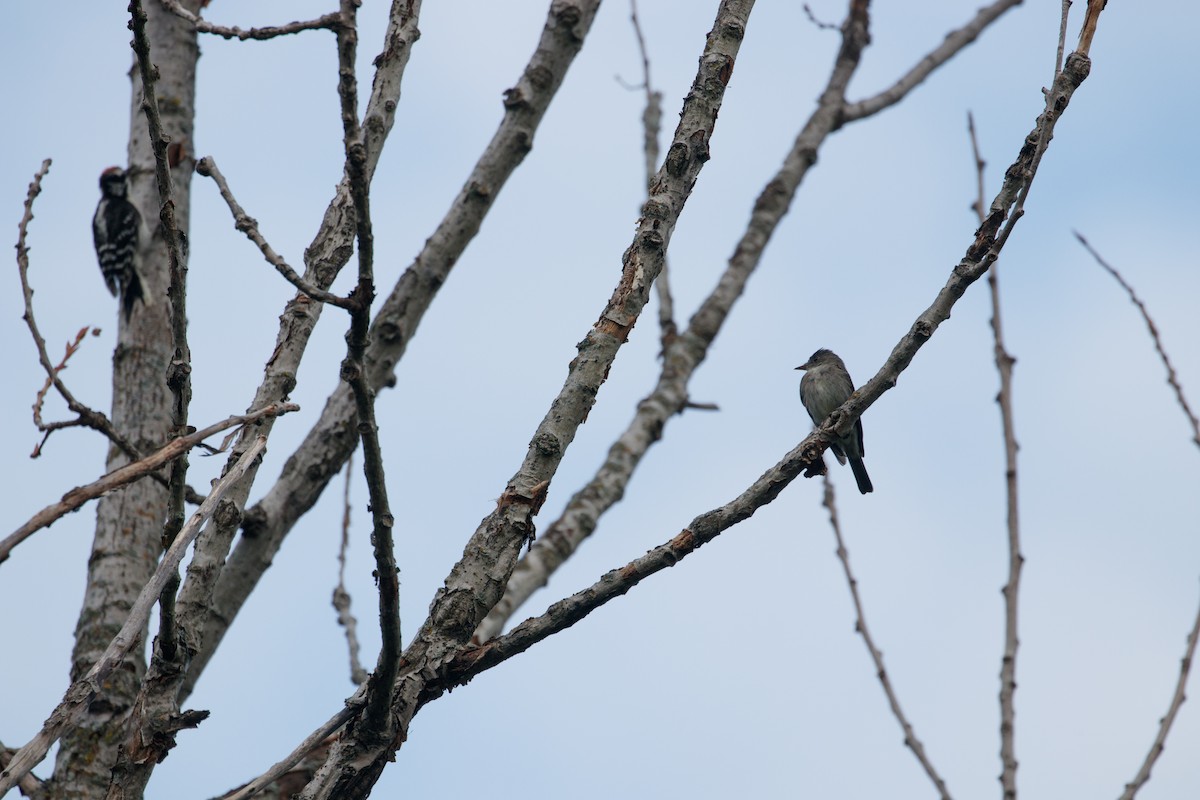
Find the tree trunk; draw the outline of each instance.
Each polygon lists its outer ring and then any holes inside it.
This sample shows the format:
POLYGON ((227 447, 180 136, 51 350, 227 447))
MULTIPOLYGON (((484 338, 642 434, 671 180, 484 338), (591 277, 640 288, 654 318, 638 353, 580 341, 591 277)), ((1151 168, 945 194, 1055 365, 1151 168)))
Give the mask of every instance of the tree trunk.
MULTIPOLYGON (((137 304, 127 325, 113 304, 120 328, 113 358, 113 397, 112 418, 117 428, 145 454, 165 443, 171 427, 171 395, 164 380, 172 355, 167 288, 169 281, 166 250, 158 223, 159 199, 142 101, 142 85, 136 66, 131 71, 132 95, 130 134, 128 146, 130 197, 145 221, 141 253, 144 288, 148 302, 137 304)), ((127 618, 132 603, 153 572, 159 557, 167 494, 164 486, 147 478, 102 499, 98 504, 96 532, 89 564, 86 590, 76 630, 71 669, 71 680, 79 679, 94 663, 127 618)), ((125 720, 147 667, 143 647, 132 649, 77 727, 61 739, 50 794, 54 798, 103 797, 107 791, 125 720)), ((164 128, 174 144, 181 146, 182 160, 173 174, 178 224, 182 232, 188 228, 196 61, 199 53, 194 27, 150 1, 146 7, 153 60, 160 72, 157 89, 164 128)), ((131 459, 111 446, 106 467, 113 470, 131 459)), ((199 0, 190 0, 184 4, 195 11, 199 0)))

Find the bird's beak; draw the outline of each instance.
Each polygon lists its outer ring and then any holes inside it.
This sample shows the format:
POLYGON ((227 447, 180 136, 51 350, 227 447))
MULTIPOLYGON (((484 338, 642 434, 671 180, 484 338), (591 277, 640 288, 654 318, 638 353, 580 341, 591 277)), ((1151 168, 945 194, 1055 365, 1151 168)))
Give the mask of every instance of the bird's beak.
POLYGON ((807 361, 806 363, 794 368, 796 370, 807 370, 810 365, 807 361))

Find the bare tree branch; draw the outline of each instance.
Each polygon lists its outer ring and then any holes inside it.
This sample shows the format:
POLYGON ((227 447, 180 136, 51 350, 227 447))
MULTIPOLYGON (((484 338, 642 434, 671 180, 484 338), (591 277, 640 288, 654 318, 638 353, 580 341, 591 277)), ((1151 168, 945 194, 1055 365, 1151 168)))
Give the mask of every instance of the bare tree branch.
POLYGON ((89 705, 95 699, 104 693, 104 680, 122 658, 140 639, 151 610, 203 524, 212 516, 225 492, 265 450, 266 436, 260 436, 241 458, 214 487, 202 505, 193 515, 164 554, 150 581, 141 590, 122 628, 106 649, 103 655, 80 680, 75 681, 67 691, 62 702, 53 711, 40 732, 14 755, 0 775, 0 797, 45 757, 50 747, 89 705))
MULTIPOLYGON (((646 104, 642 115, 643 127, 643 148, 645 163, 645 180, 648 188, 652 185, 658 169, 659 152, 658 137, 661 128, 662 108, 662 93, 653 89, 650 73, 650 61, 638 15, 636 0, 630 0, 631 18, 643 66, 643 87, 646 97, 646 104)), ((669 268, 665 255, 663 266, 655 282, 660 330, 661 352, 664 357, 667 348, 677 335, 677 326, 674 319, 674 307, 669 281, 669 268)))
MULTIPOLYGON (((28 798, 37 798, 42 796, 46 789, 45 782, 31 772, 27 772, 17 783, 18 790, 28 798)), ((8 749, 0 741, 0 769, 6 769, 12 756, 17 751, 8 749)))
MULTIPOLYGON (((365 361, 369 385, 374 392, 393 383, 395 368, 449 273, 477 232, 503 186, 530 151, 535 134, 571 63, 582 47, 598 6, 598 0, 552 0, 539 44, 515 86, 505 92, 504 118, 451 206, 412 264, 407 268, 375 316, 365 361)), ((246 532, 232 553, 217 592, 204 646, 193 663, 192 676, 198 674, 297 520, 313 506, 328 482, 336 475, 357 444, 355 404, 349 385, 338 386, 318 420, 295 453, 287 459, 279 480, 246 515, 246 532)))
MULTIPOLYGON (((27 239, 28 225, 34 218, 32 204, 41 191, 41 183, 52 163, 51 159, 45 159, 30 184, 24 204, 24 212, 18 226, 17 256, 18 274, 22 288, 24 303, 24 319, 29 329, 37 351, 39 362, 47 374, 47 383, 52 384, 72 412, 78 415, 75 424, 83 425, 103 434, 134 461, 142 456, 129 440, 120 434, 106 415, 78 401, 61 380, 59 374, 65 367, 66 357, 58 366, 54 366, 47 352, 45 342, 36 323, 32 303, 33 291, 28 278, 29 263, 27 239)), ((51 430, 68 426, 52 423, 45 428, 40 420, 39 409, 46 390, 44 387, 34 408, 35 424, 48 434, 51 430)), ((33 455, 38 456, 46 438, 38 445, 33 455)))
MULTIPOLYGON (((845 433, 858 415, 892 385, 920 347, 946 318, 956 301, 998 256, 1003 243, 996 235, 1022 190, 1036 177, 1033 161, 1039 137, 1049 136, 1076 88, 1085 80, 1091 64, 1085 55, 1073 54, 1051 93, 1053 101, 1040 117, 1012 167, 986 221, 978 231, 965 259, 959 263, 931 306, 921 314, 876 376, 777 464, 734 501, 697 518, 681 534, 619 570, 606 574, 596 585, 552 606, 544 616, 524 622, 508 634, 471 649, 461 645, 475 628, 465 630, 463 616, 469 621, 475 594, 455 577, 464 564, 457 565, 431 609, 431 616, 405 654, 405 663, 396 687, 397 720, 402 724, 392 745, 399 746, 416 709, 446 691, 574 623, 610 599, 622 595, 647 576, 675 564, 723 530, 752 515, 757 508, 775 498, 792 479, 818 462, 832 435, 845 433)), ((330 757, 300 796, 306 800, 321 797, 365 797, 375 783, 392 750, 365 751, 348 735, 332 747, 330 757)), ((534 509, 546 487, 545 481, 531 488, 532 498, 506 498, 510 507, 519 503, 534 509)), ((483 547, 495 551, 495 539, 481 545, 473 540, 466 550, 477 559, 483 547)), ((475 570, 489 565, 474 563, 475 570)))
POLYGON ((357 637, 357 621, 351 610, 351 597, 345 587, 345 575, 346 555, 349 545, 349 536, 351 516, 350 493, 353 457, 347 460, 345 471, 345 480, 343 496, 343 513, 341 531, 341 540, 338 555, 338 582, 333 592, 332 604, 337 612, 337 623, 345 629, 349 655, 351 683, 358 686, 368 679, 368 672, 362 667, 359 657, 359 643, 357 637))
MULTIPOLYGON (((180 596, 180 605, 191 604, 206 615, 203 641, 196 643, 197 648, 180 693, 181 700, 190 693, 234 615, 224 611, 221 586, 232 571, 234 585, 243 586, 237 567, 224 560, 242 520, 245 504, 257 473, 256 466, 246 473, 246 478, 228 494, 228 511, 218 516, 217 522, 199 543, 207 551, 192 562, 212 561, 204 573, 219 581, 214 599, 206 600, 212 589, 186 581, 180 596)), ((418 22, 422 0, 392 0, 383 49, 374 62, 376 68, 371 93, 363 116, 364 172, 369 183, 387 137, 393 125, 402 82, 413 44, 419 37, 418 22)), ((275 348, 267 360, 264 379, 257 390, 251 408, 287 398, 295 386, 297 370, 323 306, 301 294, 289 302, 281 318, 275 348)), ((305 280, 326 290, 349 259, 358 229, 348 179, 343 179, 330 203, 313 242, 305 252, 305 280)), ((234 448, 234 456, 247 444, 241 440, 234 448)))
POLYGON ((1086 56, 1090 52, 1090 48, 1098 23, 1099 16, 1106 6, 1107 0, 1087 0, 1087 7, 1077 46, 1076 52, 1086 56))
POLYGON ((316 749, 324 745, 327 753, 328 744, 327 740, 359 712, 364 703, 365 686, 345 706, 301 742, 291 753, 260 776, 236 790, 221 796, 220 800, 246 800, 284 776, 316 749))
POLYGON ((427 620, 405 653, 403 672, 393 700, 394 726, 388 741, 374 747, 351 729, 332 747, 330 757, 300 797, 307 799, 365 796, 405 736, 424 682, 464 647, 488 610, 499 600, 523 544, 533 536, 532 519, 544 501, 551 478, 592 405, 614 359, 645 306, 676 223, 702 167, 710 157, 708 145, 742 39, 753 0, 724 0, 719 8, 669 151, 646 205, 631 247, 626 251, 621 279, 600 317, 578 347, 580 355, 571 362, 566 382, 535 432, 522 465, 507 484, 495 511, 482 520, 433 602, 427 620))
POLYGON ((265 258, 281 275, 300 291, 313 300, 346 309, 350 308, 350 302, 345 298, 314 285, 295 272, 285 259, 276 252, 260 233, 257 221, 248 215, 233 196, 226 180, 211 156, 207 156, 200 159, 196 166, 196 173, 214 180, 222 197, 226 202, 235 221, 235 228, 257 245, 265 258))
POLYGON ((1072 0, 1062 0, 1059 41, 1056 57, 1055 68, 1055 75, 1061 72, 1063 61, 1070 8, 1072 4, 1072 0))
POLYGON ((509 618, 594 531, 602 515, 622 498, 632 474, 650 447, 661 439, 666 422, 689 405, 687 386, 761 260, 765 247, 784 216, 827 136, 836 129, 845 100, 845 90, 856 69, 869 37, 865 6, 856 6, 859 17, 848 17, 843 27, 843 41, 817 107, 795 139, 779 171, 767 183, 754 205, 749 224, 714 291, 702 303, 684 332, 664 350, 661 373, 653 391, 638 404, 634 420, 609 449, 607 459, 592 479, 569 500, 562 514, 532 546, 514 570, 504 594, 475 633, 474 642, 486 641, 500 632, 509 618))
MULTIPOLYGON (((1091 61, 1075 52, 1050 93, 1051 100, 1005 175, 1005 180, 964 259, 956 266, 931 306, 920 315, 889 356, 882 368, 805 440, 733 502, 699 517, 679 536, 623 568, 609 573, 592 587, 552 606, 544 616, 522 623, 508 635, 494 639, 463 656, 458 665, 485 659, 488 667, 573 624, 595 608, 629 590, 644 577, 669 566, 738 521, 749 517, 757 508, 773 499, 802 469, 816 467, 831 436, 844 435, 863 411, 894 385, 915 354, 948 316, 954 304, 999 256, 1005 240, 999 235, 1009 212, 1026 193, 1036 174, 1035 157, 1041 154, 1040 141, 1049 137, 1075 90, 1087 77, 1091 61)), ((472 667, 464 680, 481 670, 472 667)))
POLYGON ((38 530, 47 527, 66 514, 77 509, 88 501, 115 490, 151 473, 216 433, 240 425, 246 425, 267 417, 272 417, 299 410, 299 406, 289 403, 272 405, 245 415, 230 417, 206 428, 173 440, 159 450, 140 460, 126 464, 92 483, 72 489, 65 494, 59 502, 48 506, 0 542, 0 563, 7 559, 13 548, 38 530))
MULTIPOLYGON (((662 372, 655 390, 640 402, 634 420, 609 450, 608 457, 591 481, 571 498, 563 512, 519 562, 504 595, 478 629, 473 639, 477 644, 498 634, 511 616, 594 531, 601 516, 621 498, 634 470, 649 448, 661 438, 663 428, 671 416, 692 405, 687 398, 687 384, 759 262, 765 246, 784 215, 827 136, 840 127, 845 92, 868 36, 864 26, 858 34, 861 42, 851 36, 859 29, 843 25, 843 43, 826 89, 821 94, 819 105, 798 135, 778 173, 766 185, 755 204, 746 233, 742 236, 716 289, 700 307, 679 342, 665 353, 662 372)), ((959 47, 964 47, 972 40, 959 38, 959 47)), ((910 91, 920 85, 914 82, 903 91, 910 91)))
MULTIPOLYGON (((1015 723, 1016 659, 1019 646, 1018 625, 1018 601, 1020 578, 1024 558, 1020 550, 1020 532, 1018 502, 1017 455, 1019 447, 1016 441, 1012 399, 1012 374, 1016 359, 1009 354, 1004 345, 997 274, 998 264, 993 263, 988 273, 988 284, 992 307, 993 353, 1000 380, 1000 388, 997 398, 1001 413, 1005 456, 1005 472, 1009 570, 1008 578, 1003 590, 1005 601, 1005 632, 1001 671, 1000 705, 1001 709, 1000 729, 1002 772, 1000 780, 1006 797, 1015 797, 1017 762, 1015 751, 1015 723)), ((973 205, 981 224, 984 220, 984 172, 986 163, 981 156, 972 114, 968 113, 968 129, 977 175, 978 196, 973 205)))
POLYGON ((1159 730, 1145 759, 1137 774, 1131 783, 1127 784, 1119 800, 1133 800, 1137 793, 1150 779, 1153 766, 1164 750, 1165 742, 1177 714, 1186 698, 1185 689, 1195 655, 1198 639, 1200 639, 1200 609, 1198 611, 1188 636, 1184 655, 1181 661, 1180 674, 1175 687, 1171 702, 1165 715, 1160 721, 1159 730))
MULTIPOLYGON (((1166 714, 1160 721, 1159 730, 1143 763, 1134 779, 1126 787, 1119 800, 1132 800, 1150 778, 1152 768, 1164 750, 1165 742, 1177 714, 1185 699, 1185 690, 1200 634, 1200 612, 1199 610, 1187 639, 1187 643, 1174 693, 1166 714)), ((1166 369, 1169 383, 1179 404, 1192 427, 1192 441, 1200 448, 1200 425, 1185 396, 1172 363, 1163 346, 1157 328, 1148 310, 1131 285, 1090 244, 1077 230, 1074 235, 1096 262, 1118 282, 1138 309, 1146 324, 1157 352, 1166 369)))
POLYGON ((839 30, 839 26, 833 23, 824 22, 818 19, 808 3, 803 3, 802 8, 806 16, 811 23, 820 30, 839 30))
POLYGON ((875 644, 866 622, 864 609, 858 590, 858 583, 851 569, 848 551, 845 545, 838 519, 834 487, 826 474, 823 478, 823 504, 828 511, 837 546, 836 553, 842 565, 856 613, 855 631, 860 634, 874 664, 876 672, 887 698, 892 712, 904 732, 904 740, 934 785, 942 800, 952 800, 944 781, 926 754, 923 744, 916 735, 915 730, 900 707, 899 700, 885 667, 882 653, 875 644))
POLYGON ((178 0, 158 0, 164 8, 193 24, 198 32, 213 34, 227 39, 252 40, 264 40, 314 29, 336 29, 340 19, 339 13, 335 12, 324 15, 314 20, 298 21, 279 26, 267 26, 245 30, 235 26, 231 27, 222 26, 211 23, 182 7, 178 0))
POLYGON ((843 123, 852 122, 874 114, 898 102, 937 69, 964 48, 970 44, 996 19, 1013 7, 1020 4, 1023 0, 997 0, 991 4, 980 9, 972 20, 962 27, 946 35, 942 43, 923 58, 907 73, 887 89, 869 98, 846 105, 843 123))
POLYGON ((341 0, 342 20, 337 30, 339 61, 339 96, 341 100, 346 172, 356 219, 358 247, 358 281, 351 297, 350 328, 346 336, 347 354, 342 364, 341 376, 353 392, 372 518, 372 541, 376 566, 375 574, 379 597, 379 620, 382 642, 377 664, 367 683, 366 703, 358 733, 370 746, 382 743, 388 734, 392 687, 397 673, 402 648, 399 609, 399 581, 393 541, 394 520, 388 498, 383 457, 374 407, 374 392, 368 384, 364 361, 369 335, 371 307, 375 296, 373 235, 371 223, 365 147, 358 121, 355 63, 357 48, 356 0, 341 0))
POLYGON ((1167 372, 1167 382, 1172 388, 1178 402, 1189 422, 1192 429, 1192 441, 1200 448, 1200 422, 1190 406, 1180 384, 1174 367, 1163 345, 1157 328, 1145 305, 1133 288, 1122 276, 1119 272, 1106 261, 1077 230, 1074 234, 1083 247, 1089 252, 1099 265, 1113 277, 1127 293, 1131 301, 1138 309, 1147 327, 1159 356, 1167 372))

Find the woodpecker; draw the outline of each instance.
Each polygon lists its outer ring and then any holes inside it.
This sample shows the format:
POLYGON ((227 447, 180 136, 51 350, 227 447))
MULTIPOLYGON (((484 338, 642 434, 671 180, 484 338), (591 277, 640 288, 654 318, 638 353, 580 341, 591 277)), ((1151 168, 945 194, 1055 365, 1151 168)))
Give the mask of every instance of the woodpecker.
POLYGON ((105 282, 113 296, 121 297, 126 323, 130 318, 135 301, 142 299, 143 303, 147 303, 138 269, 139 245, 141 217, 135 206, 127 198, 126 172, 115 165, 103 171, 99 181, 101 196, 93 221, 94 243, 100 268, 105 282))

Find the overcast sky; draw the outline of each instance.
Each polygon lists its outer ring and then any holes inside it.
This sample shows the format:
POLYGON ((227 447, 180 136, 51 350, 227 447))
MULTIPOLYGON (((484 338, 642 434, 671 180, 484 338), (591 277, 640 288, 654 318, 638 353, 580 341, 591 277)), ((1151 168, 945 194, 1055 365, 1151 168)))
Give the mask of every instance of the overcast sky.
MULTIPOLYGON (((999 263, 1008 347, 1014 356, 1024 570, 1017 703, 1018 786, 1027 797, 1114 797, 1135 774, 1168 704, 1200 595, 1200 456, 1137 310, 1073 239, 1078 229, 1139 289, 1195 406, 1200 406, 1196 32, 1200 5, 1110 2, 1092 48, 1093 68, 1058 127, 1021 220, 999 263)), ((903 741, 860 640, 816 481, 798 479, 780 498, 679 565, 421 711, 375 796, 583 798, 640 797, 935 797, 903 741)), ((594 537, 515 618, 524 619, 678 533, 693 517, 732 499, 808 433, 793 368, 819 347, 835 348, 859 383, 872 376, 972 243, 975 182, 965 114, 975 112, 990 198, 1041 109, 1054 64, 1060 4, 1046 1, 1019 6, 900 105, 831 136, 692 387, 692 398, 721 406, 676 417, 594 537)), ((478 521, 491 510, 616 281, 642 198, 641 93, 621 88, 641 75, 626 2, 606 1, 533 146, 429 312, 378 407, 397 533, 406 642, 478 521)), ((1000 660, 1007 561, 1002 450, 986 286, 981 280, 863 421, 874 495, 858 496, 848 469, 833 466, 843 524, 873 632, 905 709, 955 797, 997 795, 1000 660)), ((83 325, 100 326, 62 376, 80 399, 106 411, 118 304, 105 292, 89 238, 100 170, 126 161, 130 55, 124 3, 17 3, 0 35, 4 71, 0 217, 14 243, 26 186, 43 158, 54 158, 29 234, 36 312, 54 354, 83 325)), ((153 774, 148 797, 209 798, 261 773, 340 707, 351 691, 344 640, 328 602, 337 570, 341 480, 293 532, 187 704, 213 713, 153 774)), ((373 180, 377 278, 386 291, 421 248, 502 117, 502 92, 516 82, 542 30, 546 2, 426 2, 394 129, 373 180)), ((201 38, 194 151, 215 157, 241 202, 289 263, 300 264, 342 170, 333 37, 325 31, 263 43, 201 38)), ((681 325, 713 285, 744 228, 752 205, 815 104, 839 39, 807 22, 797 0, 762 0, 754 10, 702 173, 670 246, 671 275, 681 325)), ((195 425, 245 410, 273 347, 278 316, 293 291, 233 226, 211 180, 193 180, 190 279, 195 425)), ((23 544, 0 569, 0 742, 18 747, 32 736, 64 692, 95 512, 91 505, 23 544)), ((4 535, 69 488, 102 474, 107 444, 91 432, 58 432, 36 462, 30 407, 42 383, 12 267, 1 296, 4 535)), ((538 525, 543 529, 594 470, 658 374, 656 312, 649 306, 556 477, 538 525)), ((875 2, 871 44, 849 91, 856 100, 889 85, 983 2, 875 2)), ((699 0, 641 0, 641 15, 669 138, 716 8, 699 0)), ((268 487, 337 384, 344 319, 327 309, 305 359, 294 398, 304 409, 277 424, 254 497, 268 487)), ((1200 794, 1200 708, 1186 704, 1143 798, 1181 798, 1200 794)), ((378 646, 366 493, 356 469, 349 581, 370 665, 378 646)), ((210 20, 246 27, 320 15, 330 2, 212 3, 210 20)), ((381 47, 387 3, 368 0, 361 11, 360 79, 381 47)), ((203 489, 224 462, 194 457, 190 483, 203 489)), ((840 21, 845 3, 815 0, 817 16, 840 21)))

